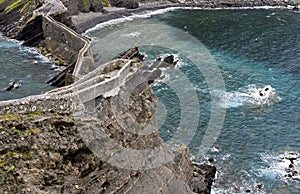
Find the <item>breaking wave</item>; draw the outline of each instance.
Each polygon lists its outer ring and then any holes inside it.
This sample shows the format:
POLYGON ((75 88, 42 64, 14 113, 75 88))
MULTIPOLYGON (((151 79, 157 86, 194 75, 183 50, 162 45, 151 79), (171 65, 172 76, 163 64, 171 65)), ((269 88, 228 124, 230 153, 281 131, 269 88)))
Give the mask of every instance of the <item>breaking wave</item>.
POLYGON ((268 85, 266 85, 262 87, 258 87, 254 84, 251 84, 244 88, 239 89, 239 91, 231 92, 212 92, 212 95, 217 95, 220 99, 220 105, 224 108, 233 108, 245 105, 252 105, 256 106, 269 105, 274 102, 279 101, 282 99, 277 95, 275 90, 272 86, 268 85))

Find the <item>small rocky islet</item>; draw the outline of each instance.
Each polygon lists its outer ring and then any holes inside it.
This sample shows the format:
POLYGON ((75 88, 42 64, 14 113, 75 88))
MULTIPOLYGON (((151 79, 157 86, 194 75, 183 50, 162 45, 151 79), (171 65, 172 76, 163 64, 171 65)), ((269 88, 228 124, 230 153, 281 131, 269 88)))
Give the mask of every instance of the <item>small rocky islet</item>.
MULTIPOLYGON (((78 62, 81 57, 80 52, 90 40, 83 40, 83 44, 76 48, 71 44, 73 36, 51 33, 46 35, 43 30, 47 27, 42 16, 31 17, 40 9, 47 14, 51 13, 51 18, 68 26, 65 30, 73 33, 69 28, 80 33, 100 22, 141 11, 173 6, 224 7, 256 6, 267 5, 295 6, 295 11, 299 3, 295 1, 192 1, 168 1, 160 2, 154 6, 147 0, 134 1, 112 0, 108 1, 78 0, 62 0, 63 6, 66 10, 62 11, 60 2, 54 1, 33 0, 21 1, 17 0, 11 1, 5 0, 0 2, 0 29, 5 36, 24 41, 25 45, 39 47, 44 54, 50 57, 59 64, 66 66, 65 70, 48 82, 63 88, 45 94, 12 101, 1 102, 0 121, 1 138, 0 161, 0 177, 1 193, 160 193, 210 193, 211 186, 216 172, 216 168, 207 164, 199 164, 191 162, 188 150, 184 145, 174 149, 164 143, 160 137, 153 121, 157 100, 151 89, 151 84, 162 76, 159 67, 173 67, 177 64, 173 56, 168 56, 164 59, 158 58, 142 76, 143 60, 137 48, 132 48, 119 56, 112 63, 108 63, 99 68, 90 66, 86 69, 82 69, 79 81, 71 76, 77 68, 78 62), (123 150, 128 148, 136 150, 152 150, 159 148, 173 156, 172 160, 165 162, 158 166, 147 168, 124 168, 114 165, 109 159, 123 150), (88 101, 74 107, 71 102, 76 101, 72 95, 76 90, 85 92, 84 87, 94 81, 96 76, 101 86, 101 81, 110 80, 128 64, 117 64, 122 60, 131 60, 130 67, 131 74, 124 78, 125 84, 116 86, 117 92, 109 91, 94 98, 92 102, 88 101), (77 14, 96 12, 101 13, 90 20, 76 20, 77 14), (127 121, 120 124, 120 120, 132 118, 142 124, 134 127, 135 131, 127 130, 134 125, 127 121), (89 141, 82 133, 90 132, 99 137, 89 141), (145 124, 151 126, 151 134, 141 135, 145 124), (115 112, 114 108, 115 102, 120 102, 121 112, 115 112), (106 6, 123 7, 117 11, 110 11, 106 6), (118 149, 108 146, 111 139, 115 142, 118 149), (131 97, 126 96, 128 91, 132 92, 131 97), (81 114, 82 106, 87 113, 81 114), (91 70, 96 70, 97 74, 93 74, 91 70), (143 80, 145 75, 150 79, 143 80), (120 100, 128 98, 128 102, 120 100), (95 153, 94 144, 98 148, 95 153), (138 87, 132 88, 132 83, 138 87), (92 113, 88 111, 92 106, 92 113)), ((294 158, 286 158, 292 161, 287 173, 287 177, 294 177, 298 171, 293 164, 294 158)), ((149 155, 150 167, 157 158, 155 151, 149 155)), ((138 163, 139 155, 133 155, 132 162, 138 163)))

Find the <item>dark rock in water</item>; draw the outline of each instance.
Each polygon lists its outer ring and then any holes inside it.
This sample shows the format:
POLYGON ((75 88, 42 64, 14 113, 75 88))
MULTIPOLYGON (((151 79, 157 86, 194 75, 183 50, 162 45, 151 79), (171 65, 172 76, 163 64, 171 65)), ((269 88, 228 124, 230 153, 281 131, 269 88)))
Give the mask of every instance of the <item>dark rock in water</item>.
POLYGON ((125 59, 130 59, 138 62, 139 61, 143 61, 145 56, 139 52, 139 51, 138 47, 134 46, 135 47, 130 48, 126 51, 124 51, 124 52, 120 54, 116 57, 114 59, 120 58, 125 59))
POLYGON ((284 176, 284 177, 288 177, 294 179, 299 175, 300 169, 300 167, 294 162, 298 159, 298 155, 294 153, 288 153, 290 154, 281 159, 289 160, 290 162, 289 166, 285 169, 286 173, 284 176))
POLYGON ((161 67, 166 67, 164 66, 169 67, 167 66, 171 67, 175 67, 178 61, 177 59, 176 61, 174 55, 169 55, 163 60, 163 64, 162 62, 161 67))
POLYGON ((213 158, 209 158, 208 161, 212 163, 213 161, 214 163, 214 159, 213 158))
POLYGON ((139 7, 139 5, 137 1, 133 0, 110 0, 111 5, 113 6, 120 7, 124 7, 128 9, 135 9, 139 7))
POLYGON ((8 86, 1 91, 9 91, 13 89, 14 88, 14 84, 16 84, 16 82, 17 81, 13 80, 8 84, 8 86))
POLYGON ((296 12, 300 11, 300 8, 295 6, 295 8, 294 6, 292 10, 294 11, 298 11, 296 12))
POLYGON ((190 179, 189 184, 193 192, 198 193, 210 193, 211 189, 211 186, 213 182, 216 171, 216 168, 207 164, 198 164, 194 163, 193 166, 193 177, 190 179))
POLYGON ((23 83, 21 79, 20 81, 14 84, 13 86, 13 90, 18 89, 22 84, 23 83))
POLYGON ((163 72, 159 69, 157 69, 150 72, 148 71, 145 71, 143 74, 146 80, 148 80, 148 83, 151 84, 157 79, 161 77, 162 73, 163 72))
POLYGON ((291 164, 294 164, 294 161, 297 160, 298 156, 295 154, 290 154, 290 155, 285 157, 285 159, 290 160, 291 164))
POLYGON ((8 85, 7 87, 2 90, 2 91, 6 92, 4 91, 9 91, 17 89, 22 85, 22 80, 21 80, 18 82, 14 80, 12 80, 8 85))
POLYGON ((175 60, 175 58, 173 55, 169 55, 163 59, 160 57, 159 57, 153 62, 144 66, 143 68, 144 72, 145 79, 149 80, 148 81, 148 83, 152 83, 156 80, 158 80, 163 79, 162 74, 162 70, 159 68, 174 68, 176 65, 178 61, 179 60, 175 60))
POLYGON ((260 183, 255 186, 260 190, 263 189, 264 185, 263 187, 263 184, 260 183))

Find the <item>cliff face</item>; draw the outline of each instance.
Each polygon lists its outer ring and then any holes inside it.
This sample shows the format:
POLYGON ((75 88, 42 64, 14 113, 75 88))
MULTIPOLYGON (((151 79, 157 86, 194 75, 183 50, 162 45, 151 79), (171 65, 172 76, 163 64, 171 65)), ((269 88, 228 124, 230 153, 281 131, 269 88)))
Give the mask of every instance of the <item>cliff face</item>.
POLYGON ((6 36, 8 36, 14 38, 17 36, 19 31, 26 23, 31 17, 34 10, 42 6, 44 1, 40 0, 23 0, 25 1, 17 0, 12 0, 14 1, 6 0, 2 0, 4 1, 0 1, 0 31, 6 36))
MULTIPOLYGON (((74 84, 46 94, 7 102, 0 102, 0 193, 176 193, 180 194, 189 193, 210 193, 210 189, 216 169, 212 166, 191 164, 187 147, 172 148, 164 143, 158 134, 156 123, 155 112, 157 100, 141 72, 142 64, 132 62, 121 65, 115 61, 104 65, 86 75, 90 69, 85 72, 74 84)), ((88 48, 87 42, 66 27, 71 26, 70 17, 78 12, 101 11, 103 6, 97 1, 89 1, 63 0, 64 5, 68 8, 68 12, 55 16, 57 20, 64 22, 68 26, 60 25, 48 18, 51 25, 46 25, 45 18, 37 17, 33 20, 29 20, 34 10, 42 5, 40 0, 17 1, 4 1, 0 3, 1 30, 6 34, 24 40, 30 45, 40 44, 45 49, 49 49, 60 58, 64 58, 68 65, 75 64, 74 70, 78 65, 77 61, 92 61, 90 52, 81 53, 82 48, 88 48)), ((172 1, 171 3, 184 3, 178 5, 193 5, 205 7, 227 7, 236 6, 290 4, 285 1, 219 1, 196 1, 190 4, 184 1, 172 1)), ((114 5, 128 7, 121 1, 110 1, 114 5)))
POLYGON ((209 193, 211 183, 215 169, 209 166, 193 166, 189 159, 188 150, 184 147, 173 149, 164 143, 159 136, 156 126, 155 111, 157 100, 147 82, 144 81, 140 70, 142 63, 131 63, 129 67, 131 73, 119 74, 127 63, 121 63, 117 61, 106 64, 95 70, 96 74, 101 77, 100 81, 106 89, 102 90, 104 93, 91 100, 86 100, 89 93, 84 84, 99 80, 92 72, 71 86, 45 94, 34 97, 0 103, 1 108, 0 123, 1 136, 0 141, 0 193, 7 193, 158 193, 192 193, 191 188, 198 193, 209 193), (113 81, 117 76, 121 76, 119 82, 110 82, 119 84, 110 84, 109 80, 113 81))

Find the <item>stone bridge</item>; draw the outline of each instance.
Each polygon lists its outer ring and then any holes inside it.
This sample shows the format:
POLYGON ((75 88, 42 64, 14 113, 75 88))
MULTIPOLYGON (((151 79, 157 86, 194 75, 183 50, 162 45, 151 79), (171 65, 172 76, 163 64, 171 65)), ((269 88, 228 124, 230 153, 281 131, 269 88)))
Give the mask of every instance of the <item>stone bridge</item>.
POLYGON ((14 113, 23 113, 37 111, 45 113, 50 112, 55 112, 59 114, 70 114, 76 109, 79 103, 83 104, 87 102, 91 101, 100 96, 107 97, 112 97, 117 95, 120 89, 126 82, 128 78, 140 71, 138 65, 130 60, 121 59, 117 59, 104 64, 85 75, 80 77, 74 84, 50 91, 44 94, 31 96, 19 99, 4 101, 0 101, 0 114, 14 113))
POLYGON ((205 190, 209 191, 215 172, 215 168, 205 166, 203 171, 200 166, 192 165, 187 148, 183 146, 174 149, 163 142, 158 133, 155 114, 157 100, 142 72, 142 64, 133 60, 117 59, 111 61, 96 68, 92 57, 90 41, 51 17, 52 14, 65 11, 65 7, 57 0, 47 0, 46 4, 34 13, 41 20, 45 48, 68 62, 69 66, 57 78, 58 82, 66 79, 68 74, 73 84, 55 89, 44 94, 36 95, 18 99, 0 102, 1 157, 9 157, 17 152, 28 155, 32 153, 31 158, 27 157, 26 165, 22 165, 23 157, 7 162, 8 167, 14 167, 1 176, 6 177, 17 174, 20 178, 9 179, 18 180, 11 189, 8 180, 1 190, 2 194, 7 188, 26 193, 66 193, 174 193, 187 194, 195 192, 201 193, 205 190), (55 164, 55 167, 46 166, 55 164), (41 187, 42 183, 46 185, 41 187), (37 162, 41 162, 40 166, 37 162))
MULTIPOLYGON (((56 89, 48 92, 44 94, 31 96, 19 99, 4 101, 0 102, 0 114, 13 113, 24 113, 32 111, 66 113, 72 113, 75 108, 75 99, 80 101, 80 103, 85 103, 94 99, 100 96, 107 97, 117 95, 120 89, 125 83, 127 78, 138 71, 139 67, 130 60, 117 59, 102 65, 96 69, 93 59, 91 49, 91 43, 89 39, 83 36, 61 23, 53 19, 51 15, 67 11, 65 6, 59 1, 55 0, 47 0, 44 6, 43 6, 34 12, 35 17, 42 15, 43 18, 42 23, 43 34, 46 41, 50 43, 48 48, 52 52, 61 52, 61 50, 56 50, 58 45, 69 50, 71 49, 75 51, 76 55, 68 59, 69 65, 61 74, 57 76, 59 80, 61 76, 71 70, 72 72, 69 78, 72 82, 76 82, 71 85, 56 89)), ((68 56, 67 50, 63 55, 68 56)))

